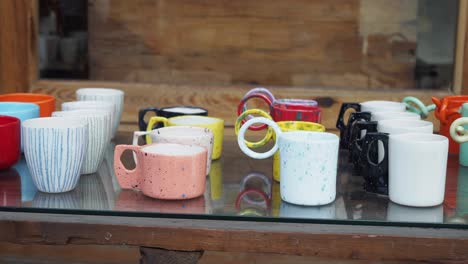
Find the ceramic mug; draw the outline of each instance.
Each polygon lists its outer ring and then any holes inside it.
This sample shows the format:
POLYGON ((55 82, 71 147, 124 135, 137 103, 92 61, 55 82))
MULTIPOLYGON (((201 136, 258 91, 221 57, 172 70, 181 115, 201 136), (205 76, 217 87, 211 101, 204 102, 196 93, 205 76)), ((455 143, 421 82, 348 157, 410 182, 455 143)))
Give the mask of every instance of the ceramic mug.
POLYGON ((172 143, 186 145, 194 145, 202 147, 207 149, 207 166, 206 175, 210 173, 213 148, 214 136, 210 129, 198 127, 180 126, 176 126, 172 127, 165 127, 158 129, 153 130, 149 132, 145 131, 135 131, 133 136, 133 140, 132 144, 135 146, 138 145, 138 137, 149 135, 151 139, 147 144, 158 143, 172 143))
POLYGON ((111 115, 108 111, 90 110, 73 110, 69 111, 52 112, 52 117, 78 118, 87 124, 88 134, 88 147, 82 167, 81 174, 91 174, 97 172, 98 169, 104 157, 105 151, 111 139, 110 135, 112 128, 111 115))
MULTIPOLYGON (((212 117, 198 116, 187 115, 185 116, 181 116, 169 118, 161 117, 159 116, 151 117, 148 123, 147 131, 151 131, 151 129, 156 123, 161 122, 163 123, 164 127, 171 126, 190 126, 206 128, 210 129, 213 133, 214 137, 213 151, 212 156, 212 161, 220 158, 222 151, 224 132, 224 120, 217 118, 212 117)), ((149 135, 146 138, 147 141, 151 143, 149 135)))
POLYGON ((264 159, 270 157, 279 149, 280 153, 281 197, 284 201, 295 204, 306 205, 322 205, 330 203, 336 198, 336 181, 338 157, 339 139, 336 135, 325 132, 297 131, 289 132, 282 132, 280 128, 274 121, 261 117, 256 117, 246 122, 240 129, 238 137, 238 143, 242 151, 247 155, 256 159, 264 159), (258 153, 251 150, 247 147, 244 141, 245 134, 248 127, 255 123, 263 123, 271 126, 274 130, 277 136, 274 147, 265 153, 258 153))
MULTIPOLYGON (((0 102, 0 115, 3 115, 10 116, 18 118, 22 122, 26 120, 39 117, 39 106, 35 104, 31 103, 11 102, 0 102)), ((23 144, 21 141, 21 151, 23 151, 23 144)))
POLYGON ((62 103, 61 107, 62 111, 81 110, 91 110, 104 111, 109 112, 111 120, 111 128, 112 128, 110 132, 111 139, 115 137, 114 131, 114 127, 116 116, 115 105, 113 102, 103 101, 71 101, 73 102, 68 102, 62 103))
MULTIPOLYGON (((147 130, 148 124, 144 119, 145 115, 149 112, 153 112, 156 116, 160 116, 168 118, 179 116, 188 115, 194 115, 207 116, 209 111, 201 107, 191 106, 173 106, 169 107, 162 107, 164 108, 151 107, 140 109, 138 117, 139 129, 142 131, 147 130)), ((156 126, 157 129, 161 126, 156 126)))
POLYGON ((53 117, 43 118, 30 119, 22 123, 22 136, 24 144, 24 152, 29 170, 31 173, 34 183, 39 191, 51 193, 58 193, 70 191, 75 188, 79 178, 82 165, 87 151, 88 137, 88 130, 86 125, 83 121, 73 118, 53 117))
POLYGON ((340 131, 340 148, 343 149, 349 149, 351 143, 353 142, 350 142, 351 133, 351 129, 354 122, 361 121, 370 121, 371 119, 371 113, 369 112, 354 112, 349 115, 346 125, 345 124, 343 120, 344 117, 339 119, 336 126, 340 131))
POLYGON ((468 103, 464 103, 461 108, 461 115, 464 117, 459 118, 452 122, 450 129, 450 136, 455 142, 460 143, 459 160, 460 165, 464 166, 468 166, 468 128, 468 103))
POLYGON ((147 196, 159 199, 166 199, 177 200, 194 198, 203 194, 205 190, 207 149, 199 146, 191 145, 185 145, 166 143, 157 143, 143 146, 121 145, 117 145, 115 149, 114 160, 114 167, 117 179, 122 189, 135 189, 140 190, 147 196), (137 162, 135 170, 127 170, 122 163, 121 156, 125 150, 131 150, 137 153, 137 162))
POLYGON ((123 111, 124 103, 124 93, 122 90, 107 88, 81 88, 76 91, 77 101, 106 101, 114 103, 115 110, 114 122, 112 131, 112 135, 115 135, 118 129, 122 115, 123 111))
POLYGON ((443 203, 444 197, 447 167, 448 149, 448 140, 445 136, 423 133, 409 133, 405 134, 394 135, 389 138, 389 196, 390 200, 401 205, 426 207, 439 205, 443 203))
POLYGON ((18 118, 10 116, 4 116, 0 115, 0 144, 1 148, 0 155, 0 170, 4 170, 9 168, 19 161, 20 157, 20 149, 21 128, 20 121, 18 118))
POLYGON ((0 95, 0 102, 14 102, 33 103, 39 106, 40 110, 40 117, 50 117, 53 111, 55 111, 55 97, 50 95, 45 94, 25 93, 13 93, 7 94, 0 95))

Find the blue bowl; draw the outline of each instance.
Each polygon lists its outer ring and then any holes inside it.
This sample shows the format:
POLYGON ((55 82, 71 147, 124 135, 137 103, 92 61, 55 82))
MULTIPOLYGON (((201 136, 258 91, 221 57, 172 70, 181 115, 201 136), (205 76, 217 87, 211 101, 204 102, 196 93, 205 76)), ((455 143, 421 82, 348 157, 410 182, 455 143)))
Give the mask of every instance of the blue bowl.
MULTIPOLYGON (((22 122, 28 120, 28 119, 37 118, 40 116, 39 107, 37 104, 32 103, 10 102, 0 102, 0 115, 12 116, 18 118, 22 122)), ((21 151, 23 151, 23 144, 21 141, 21 151)))

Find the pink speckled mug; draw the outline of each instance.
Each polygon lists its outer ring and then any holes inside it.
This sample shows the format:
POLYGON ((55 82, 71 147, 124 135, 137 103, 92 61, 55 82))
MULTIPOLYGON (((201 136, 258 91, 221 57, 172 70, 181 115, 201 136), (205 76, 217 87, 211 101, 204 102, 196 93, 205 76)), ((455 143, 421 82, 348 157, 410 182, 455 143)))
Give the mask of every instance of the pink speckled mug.
POLYGON ((205 190, 206 177, 207 149, 199 146, 164 143, 158 143, 144 146, 121 145, 117 145, 115 149, 114 158, 114 168, 116 176, 121 188, 126 189, 134 189, 141 190, 143 194, 153 198, 174 200, 195 198, 203 194, 205 190), (121 155, 126 150, 131 150, 135 152, 138 161, 135 169, 131 170, 126 169, 121 161, 121 155))

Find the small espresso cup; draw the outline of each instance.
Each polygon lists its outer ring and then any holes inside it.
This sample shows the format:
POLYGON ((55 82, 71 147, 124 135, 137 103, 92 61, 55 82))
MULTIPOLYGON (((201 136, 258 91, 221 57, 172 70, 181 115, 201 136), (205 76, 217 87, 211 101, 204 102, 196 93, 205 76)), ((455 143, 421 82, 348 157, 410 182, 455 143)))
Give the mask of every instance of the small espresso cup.
POLYGON ((284 201, 295 204, 304 205, 323 205, 333 202, 336 196, 336 182, 339 142, 339 138, 335 134, 324 132, 298 131, 286 132, 282 132, 280 127, 274 121, 261 117, 256 117, 248 121, 241 127, 238 137, 238 143, 242 151, 247 155, 255 159, 264 159, 272 156, 279 149, 280 153, 281 197, 284 201), (265 153, 258 153, 249 149, 244 142, 245 134, 249 126, 255 123, 263 123, 268 125, 273 128, 276 134, 276 138, 274 147, 265 153))
POLYGON ((199 146, 164 143, 157 143, 144 146, 120 145, 116 146, 114 157, 114 167, 117 179, 122 189, 134 189, 141 190, 143 194, 153 198, 177 200, 194 198, 202 195, 205 190, 207 149, 199 146), (125 150, 131 150, 136 152, 137 160, 136 168, 133 170, 127 170, 122 163, 121 156, 125 150))
MULTIPOLYGON (((218 118, 201 116, 187 115, 185 116, 180 116, 169 118, 161 117, 159 116, 151 117, 148 123, 147 131, 151 131, 155 124, 159 123, 163 123, 164 127, 171 126, 191 126, 198 127, 207 128, 211 130, 214 136, 214 142, 213 147, 212 160, 219 159, 221 156, 223 143, 224 131, 224 120, 218 118)), ((151 142, 151 138, 148 134, 146 138, 147 142, 151 142)))
POLYGON ((115 117, 113 120, 114 122, 112 131, 112 135, 115 135, 118 129, 122 115, 123 111, 124 103, 124 93, 122 90, 107 88, 81 88, 76 91, 77 101, 106 101, 114 103, 115 110, 115 117))
MULTIPOLYGON (((144 120, 145 116, 148 112, 154 112, 155 116, 159 116, 169 118, 178 116, 189 115, 193 115, 208 116, 208 110, 200 107, 192 106, 172 106, 168 107, 159 108, 155 107, 151 107, 140 109, 138 117, 139 129, 142 131, 146 130, 149 124, 144 120)), ((157 126, 154 128, 158 128, 162 126, 157 126)))
MULTIPOLYGON (((12 116, 18 118, 22 122, 26 121, 26 120, 39 117, 39 106, 36 104, 31 103, 11 102, 0 102, 0 115, 12 116)), ((23 143, 21 143, 21 150, 23 150, 23 143)))
POLYGON ((75 118, 53 117, 43 118, 30 119, 22 123, 22 136, 24 144, 24 152, 27 164, 35 185, 40 192, 55 193, 67 192, 75 188, 79 179, 81 169, 87 151, 88 139, 88 130, 85 122, 75 118))
POLYGON ((135 131, 133 137, 132 145, 138 145, 138 137, 149 135, 151 139, 147 144, 158 143, 170 143, 186 145, 194 145, 202 147, 207 149, 207 166, 206 175, 210 173, 213 148, 214 138, 213 134, 210 129, 198 127, 182 126, 174 126, 172 127, 165 127, 147 132, 148 131, 135 131))
POLYGON ((40 110, 40 117, 50 117, 53 111, 55 111, 55 97, 50 95, 45 94, 25 93, 13 93, 7 94, 0 95, 0 102, 15 102, 32 103, 38 105, 40 110))
POLYGON ((448 149, 448 139, 444 136, 425 133, 410 133, 406 134, 393 135, 389 137, 389 145, 388 149, 389 159, 389 199, 394 202, 403 205, 421 207, 437 206, 443 203, 444 197, 447 167, 448 149))
POLYGON ((0 170, 4 170, 9 168, 15 164, 19 160, 20 156, 20 142, 21 132, 20 119, 10 116, 4 116, 0 115, 0 144, 1 148, 0 155, 0 170))
POLYGON ((110 113, 106 111, 92 110, 73 110, 69 111, 62 111, 52 112, 52 117, 78 118, 87 124, 88 134, 88 147, 82 167, 81 174, 91 174, 97 172, 99 166, 103 160, 106 149, 110 141, 110 135, 112 126, 110 113))
POLYGON ((111 129, 110 133, 111 139, 115 137, 114 131, 113 131, 116 117, 115 104, 116 103, 105 101, 71 101, 73 102, 68 102, 62 103, 61 107, 62 111, 81 110, 90 110, 105 111, 109 113, 110 115, 111 121, 111 129))

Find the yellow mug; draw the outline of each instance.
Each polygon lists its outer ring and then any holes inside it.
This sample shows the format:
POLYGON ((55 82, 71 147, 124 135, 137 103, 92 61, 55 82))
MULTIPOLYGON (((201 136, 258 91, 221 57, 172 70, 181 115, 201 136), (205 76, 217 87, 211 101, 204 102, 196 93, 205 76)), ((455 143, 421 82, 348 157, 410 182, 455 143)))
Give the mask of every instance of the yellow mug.
MULTIPOLYGON (((218 118, 202 116, 190 115, 185 115, 169 118, 155 116, 151 117, 148 123, 147 131, 151 131, 155 124, 160 122, 164 124, 164 126, 192 126, 206 128, 210 129, 213 133, 214 137, 214 140, 212 156, 212 161, 220 158, 222 151, 223 140, 224 134, 224 120, 218 118)), ((150 144, 152 143, 150 135, 149 134, 146 138, 147 143, 150 144)))
MULTIPOLYGON (((280 128, 282 132, 295 131, 308 131, 325 132, 325 127, 322 125, 317 123, 302 121, 280 121, 282 122, 277 122, 277 123, 280 128)), ((274 155, 273 160, 273 176, 274 180, 279 182, 280 180, 280 155, 278 150, 274 155)), ((275 135, 273 135, 273 138, 275 138, 275 135)))
MULTIPOLYGON (((255 115, 259 115, 268 119, 273 120, 271 116, 267 113, 264 111, 260 109, 251 109, 244 111, 237 119, 235 125, 235 134, 238 135, 242 122, 243 121, 245 117, 255 114, 255 115)), ((273 135, 273 129, 269 126, 267 132, 263 139, 257 142, 252 142, 245 140, 244 140, 248 148, 257 148, 263 146, 269 142, 273 135)))

